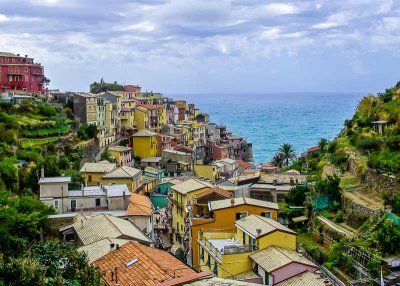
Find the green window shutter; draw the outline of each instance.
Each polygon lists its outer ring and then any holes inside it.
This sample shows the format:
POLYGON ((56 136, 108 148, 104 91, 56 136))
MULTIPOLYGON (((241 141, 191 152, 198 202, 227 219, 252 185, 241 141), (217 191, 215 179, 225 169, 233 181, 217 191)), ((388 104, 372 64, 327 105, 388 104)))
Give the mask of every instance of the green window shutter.
POLYGON ((201 252, 200 257, 201 260, 204 260, 204 248, 201 248, 201 252))

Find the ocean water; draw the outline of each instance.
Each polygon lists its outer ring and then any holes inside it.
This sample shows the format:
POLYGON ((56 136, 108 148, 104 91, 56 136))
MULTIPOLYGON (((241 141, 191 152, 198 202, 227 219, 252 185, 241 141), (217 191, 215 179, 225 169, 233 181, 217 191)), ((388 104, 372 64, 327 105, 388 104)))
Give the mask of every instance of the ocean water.
POLYGON ((258 163, 270 161, 282 143, 291 143, 295 148, 298 155, 314 145, 323 137, 331 140, 339 133, 343 126, 344 120, 352 117, 358 102, 365 93, 270 93, 268 94, 177 94, 165 95, 177 99, 183 99, 190 103, 194 103, 201 111, 209 114, 211 121, 220 124, 225 124, 233 133, 244 137, 253 144, 254 161, 258 163))

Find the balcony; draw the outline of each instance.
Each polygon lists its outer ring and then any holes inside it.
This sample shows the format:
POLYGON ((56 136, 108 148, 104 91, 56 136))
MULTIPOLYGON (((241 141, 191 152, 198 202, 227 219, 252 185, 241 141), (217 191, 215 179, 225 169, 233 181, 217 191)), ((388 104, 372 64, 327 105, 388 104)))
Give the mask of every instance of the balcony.
MULTIPOLYGON (((244 245, 238 242, 234 237, 230 239, 231 238, 206 238, 200 235, 200 237, 197 242, 203 247, 221 263, 222 263, 222 256, 225 255, 242 254, 240 253, 252 252, 258 250, 257 245, 244 245)), ((220 235, 235 235, 232 233, 214 233, 220 235)))

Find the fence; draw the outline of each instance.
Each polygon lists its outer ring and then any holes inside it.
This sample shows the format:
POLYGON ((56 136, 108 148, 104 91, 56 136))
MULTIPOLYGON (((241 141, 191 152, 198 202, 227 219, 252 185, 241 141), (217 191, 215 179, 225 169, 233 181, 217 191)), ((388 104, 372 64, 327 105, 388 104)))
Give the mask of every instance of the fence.
POLYGON ((395 225, 400 225, 400 218, 397 216, 395 214, 386 212, 385 214, 385 218, 388 220, 392 221, 395 225))

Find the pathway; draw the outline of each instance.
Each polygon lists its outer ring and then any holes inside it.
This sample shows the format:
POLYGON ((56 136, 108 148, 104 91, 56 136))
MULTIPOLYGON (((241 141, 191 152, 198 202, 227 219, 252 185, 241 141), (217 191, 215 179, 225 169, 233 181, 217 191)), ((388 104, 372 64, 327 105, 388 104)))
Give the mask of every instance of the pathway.
POLYGON ((321 216, 316 217, 322 222, 327 225, 331 228, 335 230, 337 232, 343 234, 348 237, 350 238, 354 237, 354 233, 353 233, 334 223, 328 219, 321 216))

